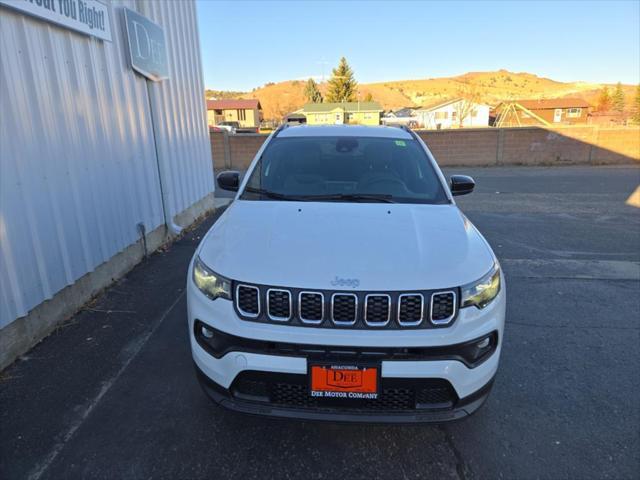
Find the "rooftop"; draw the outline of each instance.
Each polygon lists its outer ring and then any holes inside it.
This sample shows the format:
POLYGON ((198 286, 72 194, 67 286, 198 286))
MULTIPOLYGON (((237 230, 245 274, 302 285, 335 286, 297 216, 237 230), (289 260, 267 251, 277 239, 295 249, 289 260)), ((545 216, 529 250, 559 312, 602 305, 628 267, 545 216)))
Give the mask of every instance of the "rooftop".
POLYGON ((262 109, 258 99, 223 99, 221 100, 207 100, 207 110, 212 110, 216 109, 220 110, 229 109, 262 109))
POLYGON ((413 138, 410 133, 403 129, 395 127, 379 126, 345 125, 301 125, 297 126, 290 126, 281 130, 277 137, 282 138, 291 137, 328 136, 343 137, 347 136, 362 137, 373 137, 384 138, 405 139, 409 140, 413 138))
POLYGON ((558 98, 556 99, 545 99, 523 100, 515 100, 514 103, 517 103, 530 110, 543 109, 570 108, 587 108, 591 106, 588 102, 581 98, 558 98))
MULTIPOLYGON (((454 103, 461 102, 465 101, 465 99, 461 97, 453 98, 446 100, 441 100, 421 107, 416 111, 423 111, 421 112, 436 110, 454 103)), ((478 102, 469 102, 475 105, 485 105, 484 103, 478 102)))
POLYGON ((340 103, 309 103, 304 105, 303 109, 304 113, 316 113, 329 112, 335 109, 342 108, 347 112, 368 111, 381 111, 383 110, 381 106, 378 102, 342 102, 340 103))

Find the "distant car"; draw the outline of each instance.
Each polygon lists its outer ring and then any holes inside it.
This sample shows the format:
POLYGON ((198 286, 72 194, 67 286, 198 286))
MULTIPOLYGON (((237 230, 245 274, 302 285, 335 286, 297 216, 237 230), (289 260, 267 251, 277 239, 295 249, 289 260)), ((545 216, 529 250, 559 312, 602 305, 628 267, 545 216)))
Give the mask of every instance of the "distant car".
POLYGON ((236 133, 240 134, 255 133, 259 133, 260 130, 259 127, 239 127, 236 129, 236 133))
POLYGON ((187 299, 190 342, 198 376, 206 392, 224 407, 248 413, 303 419, 366 422, 441 422, 466 417, 479 408, 489 394, 498 367, 505 322, 506 291, 500 265, 486 240, 456 206, 455 196, 472 193, 475 183, 469 176, 453 175, 448 183, 426 145, 413 131, 401 128, 350 126, 282 126, 268 138, 241 181, 239 171, 222 172, 217 176, 218 187, 238 194, 201 242, 190 265, 187 283, 187 299))
POLYGON ((235 134, 236 133, 238 128, 239 128, 239 123, 234 121, 226 121, 220 123, 215 126, 218 128, 224 130, 231 134, 235 134))

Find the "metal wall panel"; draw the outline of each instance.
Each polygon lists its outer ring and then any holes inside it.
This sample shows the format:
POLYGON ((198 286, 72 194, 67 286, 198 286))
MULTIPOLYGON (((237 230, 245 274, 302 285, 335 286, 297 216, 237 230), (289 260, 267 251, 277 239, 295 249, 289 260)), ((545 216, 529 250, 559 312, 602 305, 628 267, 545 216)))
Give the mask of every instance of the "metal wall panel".
POLYGON ((104 42, 0 7, 0 328, 13 321, 139 239, 136 224, 143 222, 148 233, 164 223, 151 105, 160 105, 154 113, 156 138, 172 216, 182 211, 214 190, 203 96, 203 84, 194 3, 181 1, 143 4, 132 1, 110 3, 114 42, 104 42), (129 68, 121 6, 140 11, 165 27, 172 78, 147 90, 147 81, 129 68))
POLYGON ((176 215, 212 191, 214 183, 209 136, 204 99, 204 84, 201 62, 195 3, 171 1, 138 0, 138 11, 163 27, 167 44, 173 46, 168 50, 170 79, 164 82, 150 83, 150 96, 158 143, 158 152, 164 180, 163 187, 170 215, 176 215))

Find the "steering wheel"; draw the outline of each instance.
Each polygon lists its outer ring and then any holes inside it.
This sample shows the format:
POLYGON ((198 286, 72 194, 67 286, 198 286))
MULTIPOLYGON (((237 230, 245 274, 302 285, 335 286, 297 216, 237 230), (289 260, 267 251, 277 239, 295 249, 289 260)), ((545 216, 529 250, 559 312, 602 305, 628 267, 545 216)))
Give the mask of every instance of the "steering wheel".
POLYGON ((407 188, 404 182, 396 177, 388 176, 380 176, 368 179, 363 182, 362 187, 368 188, 377 185, 383 184, 387 186, 387 188, 392 185, 396 187, 400 187, 402 192, 407 192, 407 188))

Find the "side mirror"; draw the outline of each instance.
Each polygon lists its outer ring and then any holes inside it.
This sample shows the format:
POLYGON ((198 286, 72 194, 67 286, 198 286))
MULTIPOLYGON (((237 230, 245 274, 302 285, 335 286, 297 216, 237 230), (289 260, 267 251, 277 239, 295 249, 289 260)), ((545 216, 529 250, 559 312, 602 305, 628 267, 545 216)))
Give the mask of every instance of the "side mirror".
POLYGON ((472 177, 464 175, 453 175, 450 179, 450 189, 453 196, 465 195, 470 193, 474 190, 475 182, 472 177))
POLYGON ((240 182, 240 173, 237 171, 224 171, 217 175, 217 182, 219 187, 224 190, 233 191, 238 191, 240 182))

